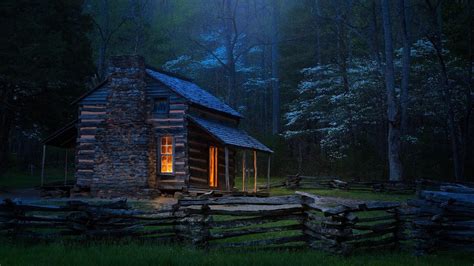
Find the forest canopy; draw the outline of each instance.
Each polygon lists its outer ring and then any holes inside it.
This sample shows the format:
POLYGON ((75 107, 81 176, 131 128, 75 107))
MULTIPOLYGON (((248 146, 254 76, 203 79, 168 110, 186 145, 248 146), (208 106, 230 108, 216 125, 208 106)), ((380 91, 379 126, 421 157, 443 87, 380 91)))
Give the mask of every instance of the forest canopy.
POLYGON ((395 180, 421 178, 472 180, 474 176, 473 133, 473 32, 472 1, 412 0, 119 0, 79 0, 71 1, 49 0, 7 0, 0 3, 0 101, 0 168, 6 169, 13 153, 22 160, 37 164, 38 157, 27 153, 38 153, 39 149, 19 152, 15 147, 27 138, 38 141, 76 117, 75 107, 70 105, 73 100, 102 81, 106 74, 107 60, 111 55, 128 54, 141 54, 149 65, 189 77, 243 114, 242 127, 262 140, 275 150, 273 172, 278 175, 301 173, 313 175, 338 175, 346 178, 395 180))

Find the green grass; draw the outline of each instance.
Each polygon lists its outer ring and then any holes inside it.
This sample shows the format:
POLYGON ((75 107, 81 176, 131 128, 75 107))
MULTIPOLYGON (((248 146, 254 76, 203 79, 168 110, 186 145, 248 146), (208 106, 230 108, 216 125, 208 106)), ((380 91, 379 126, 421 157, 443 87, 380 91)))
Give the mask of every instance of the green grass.
POLYGON ((37 245, 13 244, 1 244, 0 249, 0 265, 7 265, 134 265, 244 265, 248 266, 253 265, 382 265, 386 266, 395 265, 472 265, 474 259, 471 253, 463 252, 452 252, 418 257, 402 252, 383 252, 359 254, 348 257, 335 256, 321 251, 310 250, 294 251, 277 250, 273 251, 260 251, 248 250, 244 253, 237 250, 213 250, 207 251, 190 247, 133 243, 123 244, 112 243, 106 244, 93 244, 83 245, 58 243, 37 245))
MULTIPOLYGON (((335 189, 306 189, 300 188, 295 191, 302 191, 311 193, 316 195, 323 196, 339 197, 344 198, 363 200, 397 201, 405 201, 414 197, 414 194, 401 194, 383 193, 379 193, 356 191, 347 191, 335 189)), ((280 188, 272 188, 270 192, 271 196, 290 195, 294 194, 295 190, 282 187, 280 188)), ((249 191, 253 191, 254 185, 254 181, 253 177, 251 177, 246 179, 246 187, 249 191)), ((235 187, 240 190, 242 189, 242 177, 237 175, 235 181, 235 187)), ((267 181, 266 177, 262 177, 258 176, 257 179, 257 186, 265 186, 267 181)), ((284 181, 287 177, 271 177, 271 183, 280 181, 284 181)))
MULTIPOLYGON (((40 171, 39 169, 36 169, 33 175, 27 170, 22 170, 18 168, 14 167, 9 169, 4 173, 0 177, 0 187, 3 187, 7 189, 14 189, 31 188, 37 186, 39 186, 41 182, 40 171)), ((60 182, 64 181, 64 170, 56 168, 46 168, 45 171, 45 183, 55 182, 59 181, 60 182)), ((73 177, 73 172, 68 172, 68 178, 70 181, 73 177)))

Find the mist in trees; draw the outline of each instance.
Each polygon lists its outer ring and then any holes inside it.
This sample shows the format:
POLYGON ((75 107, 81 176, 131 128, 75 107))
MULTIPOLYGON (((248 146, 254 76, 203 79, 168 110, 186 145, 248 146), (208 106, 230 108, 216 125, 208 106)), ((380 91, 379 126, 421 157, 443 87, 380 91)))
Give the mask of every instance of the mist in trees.
MULTIPOLYGON (((70 15, 74 19, 61 25, 62 41, 41 54, 46 58, 65 58, 58 63, 31 64, 34 60, 24 58, 29 46, 49 40, 37 40, 32 36, 22 39, 22 46, 9 46, 15 39, 2 40, 2 60, 2 64, 1 85, 0 138, 5 155, 8 151, 8 140, 19 135, 6 127, 20 129, 26 135, 44 136, 60 126, 39 117, 47 113, 46 109, 32 115, 26 111, 33 97, 48 97, 52 94, 63 101, 73 98, 100 82, 105 76, 107 57, 117 54, 141 54, 149 65, 187 76, 225 101, 244 115, 241 126, 275 149, 273 172, 280 175, 291 173, 338 175, 345 178, 407 180, 420 177, 465 180, 474 179, 474 167, 472 131, 473 126, 472 55, 472 1, 411 0, 118 0, 74 0, 61 11, 12 17, 16 10, 30 11, 24 7, 33 4, 50 7, 57 1, 7 1, 2 4, 2 31, 14 22, 21 21, 23 30, 16 34, 6 33, 1 36, 21 36, 32 31, 49 32, 45 29, 52 26, 41 19, 61 22, 62 13, 70 15), (43 75, 32 82, 27 73, 43 73, 36 70, 44 68, 45 64, 56 73, 76 73, 72 76, 43 75), (11 88, 22 88, 16 99, 24 100, 23 108, 12 108, 11 88), (30 25, 35 18, 39 20, 40 29, 32 29, 30 25), (46 89, 54 84, 65 84, 52 90, 46 89), (31 122, 24 124, 25 116, 31 122)), ((72 119, 73 107, 57 105, 56 121, 72 119)))

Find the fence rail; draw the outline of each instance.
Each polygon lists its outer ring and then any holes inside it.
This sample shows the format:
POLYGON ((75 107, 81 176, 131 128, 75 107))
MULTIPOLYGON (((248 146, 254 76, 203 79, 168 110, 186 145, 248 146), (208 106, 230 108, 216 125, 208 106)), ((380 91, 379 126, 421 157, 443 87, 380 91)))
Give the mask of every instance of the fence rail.
MULTIPOLYGON (((376 201, 339 203, 306 192, 297 192, 293 195, 261 198, 255 197, 228 197, 200 199, 184 198, 170 209, 146 211, 130 208, 125 200, 103 203, 89 203, 81 201, 67 201, 64 206, 51 206, 23 204, 7 200, 0 204, 0 236, 15 238, 52 239, 62 238, 72 240, 107 239, 117 239, 130 238, 161 242, 179 242, 207 248, 245 248, 249 247, 270 248, 313 248, 346 255, 361 249, 397 248, 406 243, 408 239, 414 239, 417 244, 416 251, 422 253, 451 244, 471 248, 474 242, 474 194, 445 192, 422 192, 421 199, 409 201, 409 206, 396 202, 384 202, 376 201)), ((466 186, 462 192, 471 192, 466 186)), ((444 189, 452 191, 453 187, 444 189)))

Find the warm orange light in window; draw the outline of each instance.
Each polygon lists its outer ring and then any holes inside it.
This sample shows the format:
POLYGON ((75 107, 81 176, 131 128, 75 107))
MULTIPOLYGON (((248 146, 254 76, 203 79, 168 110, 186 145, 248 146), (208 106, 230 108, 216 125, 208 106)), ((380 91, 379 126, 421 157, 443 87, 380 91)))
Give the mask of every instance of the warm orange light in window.
POLYGON ((173 140, 171 136, 165 136, 161 138, 161 151, 160 149, 161 155, 161 173, 173 173, 173 140))
POLYGON ((218 148, 210 145, 209 150, 209 186, 212 187, 217 187, 218 183, 217 184, 218 178, 218 148))

